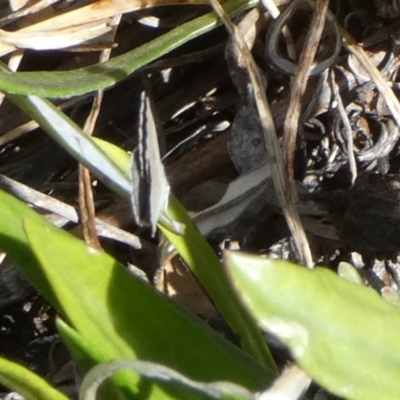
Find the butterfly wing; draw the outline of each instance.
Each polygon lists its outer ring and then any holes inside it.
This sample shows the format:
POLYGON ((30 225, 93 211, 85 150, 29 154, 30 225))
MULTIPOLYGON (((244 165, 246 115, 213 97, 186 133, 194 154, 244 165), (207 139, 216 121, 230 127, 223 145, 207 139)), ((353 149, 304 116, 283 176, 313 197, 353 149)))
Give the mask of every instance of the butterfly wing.
POLYGON ((164 167, 161 160, 156 126, 151 107, 151 103, 145 92, 142 92, 141 98, 139 130, 138 135, 138 146, 132 158, 132 177, 133 181, 132 204, 135 221, 141 226, 150 226, 152 230, 153 235, 156 230, 156 224, 167 205, 170 192, 170 187, 166 177, 164 167))

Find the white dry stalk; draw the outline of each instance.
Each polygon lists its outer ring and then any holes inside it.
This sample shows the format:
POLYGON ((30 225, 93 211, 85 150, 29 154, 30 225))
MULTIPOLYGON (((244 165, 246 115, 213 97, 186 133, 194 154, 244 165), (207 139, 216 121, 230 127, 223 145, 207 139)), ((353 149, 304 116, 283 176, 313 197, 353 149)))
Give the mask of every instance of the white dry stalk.
POLYGON ((367 55, 363 49, 355 40, 345 28, 340 28, 340 30, 343 40, 344 45, 348 51, 354 55, 370 77, 374 82, 378 90, 384 99, 398 126, 400 127, 400 104, 389 83, 383 76, 367 55))
POLYGON ((30 0, 9 0, 9 5, 12 11, 16 11, 20 9, 25 6, 28 2, 30 0))
POLYGON ((246 16, 239 22, 238 27, 248 47, 251 48, 253 47, 258 34, 257 23, 260 17, 260 11, 257 7, 248 12, 246 16))
POLYGON ((301 395, 305 392, 311 382, 311 380, 307 374, 301 369, 297 365, 293 364, 288 368, 285 369, 281 375, 268 390, 260 394, 257 398, 257 400, 295 400, 299 399, 301 395))
POLYGON ((36 13, 50 6, 55 3, 56 3, 61 0, 41 0, 32 5, 22 8, 24 9, 18 9, 17 12, 14 8, 10 7, 14 12, 5 16, 1 18, 0 19, 0 24, 3 25, 8 23, 19 18, 21 18, 28 15, 36 13))
POLYGON ((15 32, 11 32, 0 30, 0 57, 12 51, 17 47, 41 49, 46 46, 45 42, 50 39, 52 48, 64 48, 93 39, 100 36, 109 31, 108 23, 110 18, 116 15, 153 7, 158 6, 182 4, 208 4, 208 0, 149 0, 145 1, 141 0, 100 0, 94 3, 62 14, 46 20, 21 29, 15 32), (34 48, 27 44, 30 35, 37 39, 32 39, 34 48), (58 40, 58 47, 52 47, 57 45, 58 40))
MULTIPOLYGON (((13 129, 0 136, 0 146, 8 143, 30 132, 39 127, 39 125, 35 120, 30 120, 30 121, 20 125, 13 129)), ((88 95, 74 97, 62 103, 57 106, 61 111, 68 108, 74 106, 80 102, 82 102, 86 98, 90 96, 88 95)), ((14 71, 17 69, 13 69, 9 64, 10 69, 14 71)), ((0 98, 1 101, 1 95, 0 98)))
POLYGON ((242 36, 237 28, 232 22, 217 0, 209 0, 214 10, 224 23, 238 46, 239 52, 241 52, 247 68, 253 88, 257 107, 265 137, 269 165, 271 169, 275 188, 284 214, 295 243, 299 256, 299 261, 305 264, 307 267, 312 268, 313 264, 312 257, 307 238, 298 213, 295 206, 291 200, 288 183, 283 162, 283 155, 277 137, 273 120, 266 96, 261 77, 256 64, 242 36))
POLYGON ((271 172, 268 164, 264 164, 257 168, 243 174, 229 184, 227 189, 224 195, 218 203, 194 215, 194 221, 203 236, 208 236, 213 230, 233 222, 241 215, 246 212, 246 209, 252 205, 254 200, 265 194, 268 186, 268 182, 271 178, 271 172))
POLYGON ((342 99, 340 95, 340 91, 335 79, 335 75, 332 69, 330 73, 330 78, 333 95, 337 105, 337 109, 339 116, 342 121, 343 127, 343 134, 346 140, 347 154, 349 161, 349 166, 351 177, 351 184, 353 185, 357 177, 357 165, 354 150, 353 133, 350 121, 345 109, 342 99))
POLYGON ((275 20, 279 15, 280 13, 278 6, 279 5, 286 0, 280 1, 278 0, 277 2, 278 4, 273 0, 261 0, 261 1, 264 6, 275 20))
POLYGON ((77 26, 73 26, 66 28, 58 29, 51 31, 43 31, 41 32, 20 30, 15 32, 10 32, 0 29, 0 41, 4 44, 12 46, 19 49, 48 50, 55 49, 60 49, 74 46, 102 36, 110 32, 112 29, 109 25, 110 19, 106 19, 99 22, 94 22, 77 26))
MULTIPOLYGON (((77 212, 73 207, 54 198, 33 189, 12 179, 0 174, 0 188, 21 200, 47 212, 46 217, 55 225, 60 227, 64 225, 66 221, 78 223, 79 219, 77 212), (50 217, 51 215, 56 215, 63 218, 50 217)), ((96 226, 99 236, 115 240, 128 245, 136 249, 143 249, 142 242, 140 238, 132 234, 114 226, 100 219, 96 218, 96 226)))

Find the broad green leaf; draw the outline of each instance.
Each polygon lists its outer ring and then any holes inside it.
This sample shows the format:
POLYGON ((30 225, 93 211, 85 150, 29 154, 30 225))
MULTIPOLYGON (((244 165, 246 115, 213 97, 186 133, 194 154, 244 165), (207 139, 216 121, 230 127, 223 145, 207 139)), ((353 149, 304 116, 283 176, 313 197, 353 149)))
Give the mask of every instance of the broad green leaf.
POLYGON ((139 358, 152 360, 173 368, 196 380, 220 380, 236 382, 251 389, 258 388, 267 382, 270 377, 258 364, 239 349, 227 342, 197 318, 159 294, 149 285, 132 275, 121 265, 105 253, 92 250, 86 244, 63 231, 54 227, 28 207, 0 190, 0 246, 18 266, 34 286, 57 307, 59 311, 81 335, 98 347, 111 359, 126 358, 139 358), (34 254, 28 244, 32 246, 34 254))
POLYGON ((320 384, 331 392, 350 400, 392 400, 400 397, 400 313, 398 309, 385 301, 371 289, 343 280, 327 269, 319 268, 308 270, 283 261, 272 260, 231 251, 225 253, 225 260, 233 285, 250 312, 255 316, 262 328, 272 333, 288 346, 299 365, 320 384))
MULTIPOLYGON (((175 247, 202 284, 228 322, 241 339, 243 347, 246 351, 271 371, 276 371, 276 366, 259 330, 252 319, 242 307, 230 289, 218 258, 207 242, 198 232, 184 209, 177 200, 172 197, 170 206, 168 208, 168 217, 180 225, 188 227, 184 235, 176 234, 159 223, 160 228, 175 247)), ((118 156, 118 160, 112 159, 104 152, 108 149, 103 143, 102 147, 87 135, 52 104, 48 100, 33 96, 9 95, 10 99, 18 105, 29 115, 39 123, 41 127, 72 155, 78 159, 84 164, 100 179, 123 197, 129 199, 132 188, 132 184, 128 176, 129 164, 124 166, 123 162, 128 163, 129 158, 118 156)), ((113 149, 111 156, 116 156, 117 150, 113 149)))
MULTIPOLYGON (((87 372, 97 365, 106 362, 110 359, 108 355, 89 338, 87 338, 74 329, 60 318, 58 317, 56 321, 56 325, 59 333, 64 343, 69 350, 73 358, 78 364, 82 371, 87 372)), ((140 379, 125 371, 115 375, 108 381, 103 384, 97 398, 99 399, 128 400, 137 395, 139 388, 137 385, 140 379)))
MULTIPOLYGON (((168 218, 172 219, 177 225, 190 226, 188 232, 184 235, 177 235, 160 224, 159 226, 167 237, 176 248, 203 285, 231 326, 241 339, 244 349, 271 371, 276 371, 276 367, 274 362, 260 332, 252 319, 241 306, 230 289, 220 263, 212 249, 196 229, 185 211, 176 200, 172 200, 171 205, 168 209, 168 218)), ((29 116, 37 121, 41 127, 72 155, 85 165, 101 180, 112 189, 124 197, 129 199, 132 191, 132 185, 129 175, 129 165, 123 167, 123 162, 129 159, 120 157, 118 162, 105 154, 106 147, 100 147, 92 138, 87 135, 48 100, 33 96, 9 95, 10 99, 26 112, 29 116)), ((114 157, 117 150, 113 149, 114 157)))
MULTIPOLYGON (((109 61, 84 68, 68 71, 44 72, 39 71, 31 72, 19 72, 15 73, 8 71, 4 64, 0 64, 0 90, 7 93, 35 95, 45 97, 70 97, 108 88, 127 77, 137 70, 193 39, 216 28, 222 23, 214 13, 210 13, 181 25, 167 33, 125 54, 113 58, 109 61)), ((224 4, 224 9, 232 16, 258 4, 258 0, 231 0, 224 4)))
POLYGON ((114 375, 117 371, 128 370, 133 371, 140 382, 141 391, 138 394, 139 397, 146 393, 146 399, 150 400, 173 399, 208 400, 216 399, 237 400, 254 400, 254 395, 242 387, 228 382, 217 382, 207 383, 194 381, 179 373, 170 368, 157 364, 149 362, 124 360, 115 360, 98 365, 89 371, 82 383, 80 391, 80 400, 96 400, 96 395, 100 385, 104 383, 106 379, 114 375))
POLYGON ((97 364, 105 362, 109 359, 107 352, 105 352, 103 348, 96 346, 90 338, 87 338, 80 333, 61 318, 57 316, 56 323, 57 329, 64 343, 68 348, 71 354, 83 371, 87 371, 94 367, 97 364))
POLYGON ((128 360, 119 360, 104 362, 107 358, 102 354, 102 350, 94 347, 92 343, 88 342, 78 333, 58 318, 57 327, 64 341, 70 350, 74 358, 85 371, 90 370, 82 382, 80 400, 93 400, 99 397, 97 393, 100 386, 103 392, 107 377, 113 377, 114 384, 107 388, 110 394, 104 397, 116 399, 116 394, 110 391, 117 385, 126 388, 134 382, 141 382, 137 386, 136 396, 142 397, 145 391, 148 400, 199 399, 251 400, 255 397, 244 388, 229 382, 220 382, 204 383, 191 380, 169 368, 152 363, 128 360), (136 374, 119 374, 115 376, 115 372, 126 369, 133 370, 136 374), (151 386, 151 393, 147 394, 151 386))
POLYGON ((240 338, 242 347, 270 371, 277 372, 276 365, 261 333, 253 319, 244 308, 231 288, 219 259, 208 243, 201 235, 191 220, 183 206, 179 203, 177 199, 172 197, 169 206, 169 216, 186 227, 183 235, 179 235, 159 225, 160 229, 175 248, 204 287, 234 331, 240 338))
POLYGON ((70 400, 68 397, 54 388, 46 381, 25 367, 19 364, 0 357, 0 383, 10 389, 20 394, 30 400, 70 400))

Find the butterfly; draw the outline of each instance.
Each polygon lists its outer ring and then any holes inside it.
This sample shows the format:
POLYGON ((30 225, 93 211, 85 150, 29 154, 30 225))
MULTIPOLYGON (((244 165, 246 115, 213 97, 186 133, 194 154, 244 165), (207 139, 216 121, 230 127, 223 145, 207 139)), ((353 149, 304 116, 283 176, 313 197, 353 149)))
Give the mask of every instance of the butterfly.
POLYGON ((156 125, 152 109, 151 101, 144 90, 140 98, 140 113, 138 135, 138 146, 132 157, 131 171, 133 184, 131 197, 133 212, 136 223, 140 226, 150 226, 153 237, 155 233, 159 221, 169 229, 181 235, 183 228, 182 224, 172 220, 168 213, 168 205, 170 194, 170 188, 161 159, 156 125))

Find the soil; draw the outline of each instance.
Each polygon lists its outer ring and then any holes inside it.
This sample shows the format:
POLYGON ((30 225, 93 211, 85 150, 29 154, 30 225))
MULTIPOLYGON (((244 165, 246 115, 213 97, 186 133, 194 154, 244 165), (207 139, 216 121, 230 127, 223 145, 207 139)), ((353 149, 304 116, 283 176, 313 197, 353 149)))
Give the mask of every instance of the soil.
MULTIPOLYGON (((328 225, 335 233, 329 237, 312 228, 307 232, 315 263, 336 270, 341 260, 356 264, 369 285, 377 289, 387 286, 397 287, 397 258, 400 245, 399 171, 400 165, 399 128, 381 95, 363 68, 343 46, 331 70, 310 78, 302 103, 302 112, 295 157, 295 176, 302 204, 309 202, 323 214, 311 216, 311 226, 328 225), (336 106, 341 100, 345 117, 336 106)), ((239 87, 235 74, 240 69, 225 58, 229 38, 223 26, 186 44, 105 92, 100 114, 93 134, 129 150, 137 146, 139 98, 145 79, 151 91, 162 139, 160 143, 167 175, 172 189, 188 209, 199 210, 219 201, 229 183, 241 173, 250 170, 266 159, 259 119, 245 89, 239 87)), ((0 354, 23 363, 75 396, 75 370, 67 367, 69 358, 58 339, 54 324, 55 312, 29 285, 6 257, 0 267, 0 354)), ((78 202, 78 164, 40 129, 34 129, 10 141, 3 140, 9 131, 27 122, 27 117, 6 99, 0 109, 0 173, 77 208, 78 202)), ((374 1, 331 2, 339 24, 347 29, 364 48, 365 52, 398 93, 399 72, 398 1, 374 1)), ((218 251, 226 240, 237 241, 243 250, 295 259, 296 255, 285 220, 277 203, 261 205, 259 212, 245 214, 237 223, 210 234, 208 238, 218 251)), ((133 263, 152 281, 159 268, 157 256, 158 237, 152 238, 149 231, 136 226, 129 205, 99 183, 93 188, 97 216, 122 229, 141 236, 146 244, 144 253, 124 244, 101 238, 101 245, 124 264, 133 263)), ((261 21, 252 51, 267 85, 267 94, 278 135, 282 138, 284 121, 290 94, 290 77, 271 66, 265 54, 265 43, 271 20, 261 21)), ((124 53, 167 31, 170 27, 152 28, 137 22, 145 15, 155 15, 169 23, 174 14, 173 24, 180 24, 186 19, 187 7, 140 11, 123 17, 115 41, 118 45, 111 56, 124 53)), ((24 71, 75 68, 95 62, 96 52, 26 51, 21 67, 24 71)), ((86 97, 64 111, 82 127, 88 114, 90 103, 86 97)), ((191 6, 191 12, 200 16, 210 8, 202 6, 191 6)), ((68 222, 65 227, 81 237, 80 227, 68 222)), ((298 31, 307 29, 307 18, 296 21, 298 31)), ((229 337, 230 333, 223 323, 214 324, 229 337)), ((294 47, 301 47, 304 37, 300 33, 294 47)), ((8 393, 6 388, 0 388, 0 400, 8 393)))

